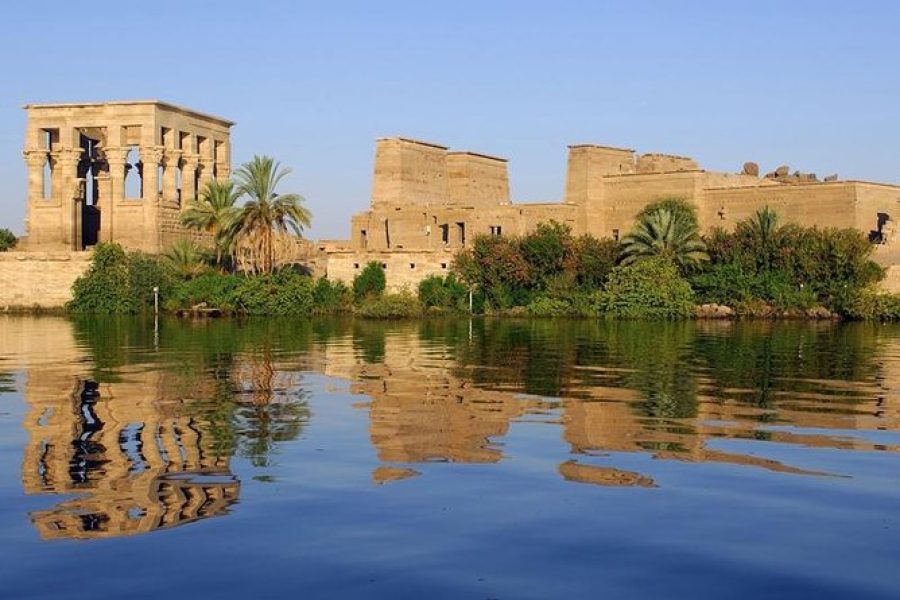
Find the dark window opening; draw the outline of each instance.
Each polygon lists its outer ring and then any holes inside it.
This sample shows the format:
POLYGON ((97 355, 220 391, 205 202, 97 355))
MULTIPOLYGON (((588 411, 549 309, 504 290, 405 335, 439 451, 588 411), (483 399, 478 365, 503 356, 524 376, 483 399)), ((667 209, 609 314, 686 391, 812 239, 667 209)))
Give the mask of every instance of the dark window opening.
POLYGON ((613 229, 612 232, 612 236, 615 241, 619 241, 620 234, 620 230, 618 229, 613 229))
POLYGON ((499 225, 493 225, 495 226, 490 226, 490 234, 494 236, 501 236, 502 234, 502 227, 499 225))
POLYGON ((416 266, 415 263, 410 263, 410 269, 415 269, 416 266))
POLYGON ((458 229, 460 245, 465 247, 466 242, 466 238, 465 223, 463 222, 457 222, 456 224, 458 229))

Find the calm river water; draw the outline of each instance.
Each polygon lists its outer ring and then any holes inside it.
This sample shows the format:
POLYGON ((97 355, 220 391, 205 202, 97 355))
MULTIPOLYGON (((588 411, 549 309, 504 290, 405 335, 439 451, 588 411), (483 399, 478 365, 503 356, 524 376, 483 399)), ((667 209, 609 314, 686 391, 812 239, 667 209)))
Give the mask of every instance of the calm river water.
POLYGON ((453 320, 387 324, 346 320, 202 322, 0 317, 0 596, 7 598, 257 598, 314 597, 417 598, 898 598, 900 590, 900 327, 870 324, 748 323, 605 323, 578 321, 453 320))

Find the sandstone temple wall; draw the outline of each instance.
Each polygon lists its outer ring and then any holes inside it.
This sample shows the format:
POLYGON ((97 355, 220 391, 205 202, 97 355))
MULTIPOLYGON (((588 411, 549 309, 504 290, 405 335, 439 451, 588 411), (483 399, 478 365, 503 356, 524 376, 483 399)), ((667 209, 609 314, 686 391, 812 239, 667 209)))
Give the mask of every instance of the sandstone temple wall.
POLYGON ((90 254, 82 252, 0 252, 0 310, 23 308, 62 308, 71 298, 71 289, 75 280, 86 271, 90 263, 90 254))

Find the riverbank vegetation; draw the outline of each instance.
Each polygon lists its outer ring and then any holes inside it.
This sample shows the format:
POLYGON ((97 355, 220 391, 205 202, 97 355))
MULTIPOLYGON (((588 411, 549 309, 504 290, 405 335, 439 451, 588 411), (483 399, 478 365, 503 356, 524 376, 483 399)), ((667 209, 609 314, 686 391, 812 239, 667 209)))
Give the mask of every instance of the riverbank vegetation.
POLYGON ((817 229, 782 223, 778 213, 766 207, 728 231, 716 229, 702 236, 693 207, 681 199, 665 199, 649 205, 639 214, 634 229, 620 241, 573 235, 569 227, 556 222, 542 223, 526 236, 479 236, 456 257, 448 276, 433 275, 423 279, 415 290, 388 291, 383 266, 377 262, 366 264, 350 285, 310 276, 303 266, 281 263, 277 244, 296 238, 311 219, 299 195, 278 193, 275 188, 288 171, 267 157, 256 157, 237 171, 235 182, 211 182, 183 215, 183 223, 208 237, 211 249, 190 241, 180 241, 161 257, 126 251, 114 244, 98 245, 91 268, 76 283, 68 310, 80 313, 136 313, 152 309, 156 287, 162 311, 195 312, 210 309, 227 314, 290 316, 352 312, 362 317, 386 319, 473 312, 479 314, 670 319, 704 316, 900 319, 900 297, 880 292, 876 286, 885 273, 872 259, 873 245, 855 229, 817 229), (243 206, 236 205, 240 197, 249 198, 243 206))

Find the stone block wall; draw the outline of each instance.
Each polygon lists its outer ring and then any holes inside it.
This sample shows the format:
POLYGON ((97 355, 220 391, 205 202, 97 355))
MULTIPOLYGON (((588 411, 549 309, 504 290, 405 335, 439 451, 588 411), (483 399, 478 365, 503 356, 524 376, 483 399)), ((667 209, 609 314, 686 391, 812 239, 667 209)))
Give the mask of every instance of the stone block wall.
POLYGON ((468 152, 450 152, 446 158, 449 199, 451 204, 464 206, 483 207, 491 207, 510 202, 509 187, 506 160, 499 158, 468 152))
POLYGON ((86 271, 90 263, 91 252, 0 252, 0 309, 5 310, 19 308, 62 308, 71 298, 71 289, 75 280, 86 271))
POLYGON ((341 281, 348 285, 352 285, 353 280, 371 260, 384 265, 388 291, 398 291, 407 289, 416 294, 418 282, 431 275, 446 276, 450 271, 455 253, 447 251, 437 252, 380 252, 358 253, 335 253, 328 256, 325 271, 327 278, 333 281, 341 281))

